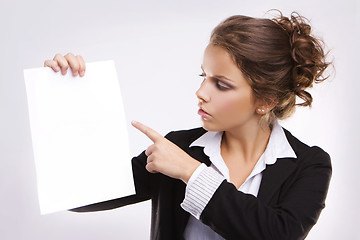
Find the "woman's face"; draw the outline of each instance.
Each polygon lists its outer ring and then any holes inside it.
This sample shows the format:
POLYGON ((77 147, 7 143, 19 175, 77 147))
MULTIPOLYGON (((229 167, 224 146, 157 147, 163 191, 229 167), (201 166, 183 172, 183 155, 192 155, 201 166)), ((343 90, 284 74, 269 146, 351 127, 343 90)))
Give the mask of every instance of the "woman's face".
POLYGON ((204 128, 209 131, 229 131, 248 126, 252 123, 259 123, 259 115, 255 112, 257 105, 250 86, 244 77, 241 71, 234 62, 228 52, 221 47, 209 44, 205 50, 202 67, 204 80, 196 93, 199 100, 199 106, 200 108, 198 112, 201 117, 204 128))

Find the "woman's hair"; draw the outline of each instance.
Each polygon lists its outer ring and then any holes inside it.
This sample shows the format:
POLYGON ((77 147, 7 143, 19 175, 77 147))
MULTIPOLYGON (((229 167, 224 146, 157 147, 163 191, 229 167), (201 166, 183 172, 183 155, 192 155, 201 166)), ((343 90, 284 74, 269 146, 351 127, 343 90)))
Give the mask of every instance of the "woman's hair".
POLYGON ((215 28, 211 34, 210 43, 221 47, 228 51, 252 88, 255 98, 263 101, 270 105, 275 103, 275 107, 263 117, 269 125, 275 118, 282 119, 288 117, 293 113, 296 105, 307 106, 311 106, 312 100, 312 95, 304 90, 313 86, 314 81, 316 83, 326 80, 328 76, 323 76, 325 70, 330 63, 326 61, 326 54, 324 51, 323 42, 311 35, 311 27, 308 22, 308 20, 296 13, 292 13, 290 18, 284 17, 279 10, 279 17, 272 19, 253 18, 239 15, 229 17, 215 28), (301 103, 296 103, 297 96, 304 101, 301 103))

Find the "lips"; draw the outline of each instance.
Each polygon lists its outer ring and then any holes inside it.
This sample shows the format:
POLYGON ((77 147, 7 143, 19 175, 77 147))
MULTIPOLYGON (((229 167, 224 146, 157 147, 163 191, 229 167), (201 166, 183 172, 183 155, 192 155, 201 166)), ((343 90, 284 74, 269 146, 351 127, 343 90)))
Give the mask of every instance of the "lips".
POLYGON ((198 110, 198 113, 201 117, 202 118, 205 120, 207 120, 211 118, 212 118, 212 116, 201 108, 198 110))

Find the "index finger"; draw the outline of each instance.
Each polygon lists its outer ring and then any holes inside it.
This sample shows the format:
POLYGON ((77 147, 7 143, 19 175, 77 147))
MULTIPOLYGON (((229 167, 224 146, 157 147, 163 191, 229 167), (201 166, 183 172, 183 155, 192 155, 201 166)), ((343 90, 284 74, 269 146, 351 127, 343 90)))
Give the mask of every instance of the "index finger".
POLYGON ((137 129, 146 135, 149 139, 155 143, 158 139, 159 140, 163 138, 163 136, 159 134, 159 133, 147 126, 141 123, 136 121, 132 121, 131 124, 137 129))

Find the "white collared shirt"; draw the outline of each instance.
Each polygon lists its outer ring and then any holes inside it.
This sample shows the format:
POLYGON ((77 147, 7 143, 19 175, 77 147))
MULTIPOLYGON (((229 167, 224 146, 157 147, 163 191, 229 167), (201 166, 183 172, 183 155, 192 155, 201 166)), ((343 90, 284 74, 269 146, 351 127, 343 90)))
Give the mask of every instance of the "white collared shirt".
MULTIPOLYGON (((199 219, 202 212, 216 190, 225 178, 230 183, 230 176, 229 171, 221 155, 221 143, 223 132, 207 132, 191 144, 190 147, 199 146, 204 148, 204 152, 209 158, 211 162, 210 168, 203 163, 197 168, 189 180, 186 189, 185 198, 181 206, 186 211, 191 213, 184 235, 185 239, 224 239, 207 226, 202 223, 199 219)), ((257 197, 262 178, 262 172, 267 167, 265 166, 274 164, 278 158, 296 158, 296 155, 289 143, 281 126, 275 121, 266 149, 261 156, 250 174, 238 190, 245 193, 250 194, 257 197)))

